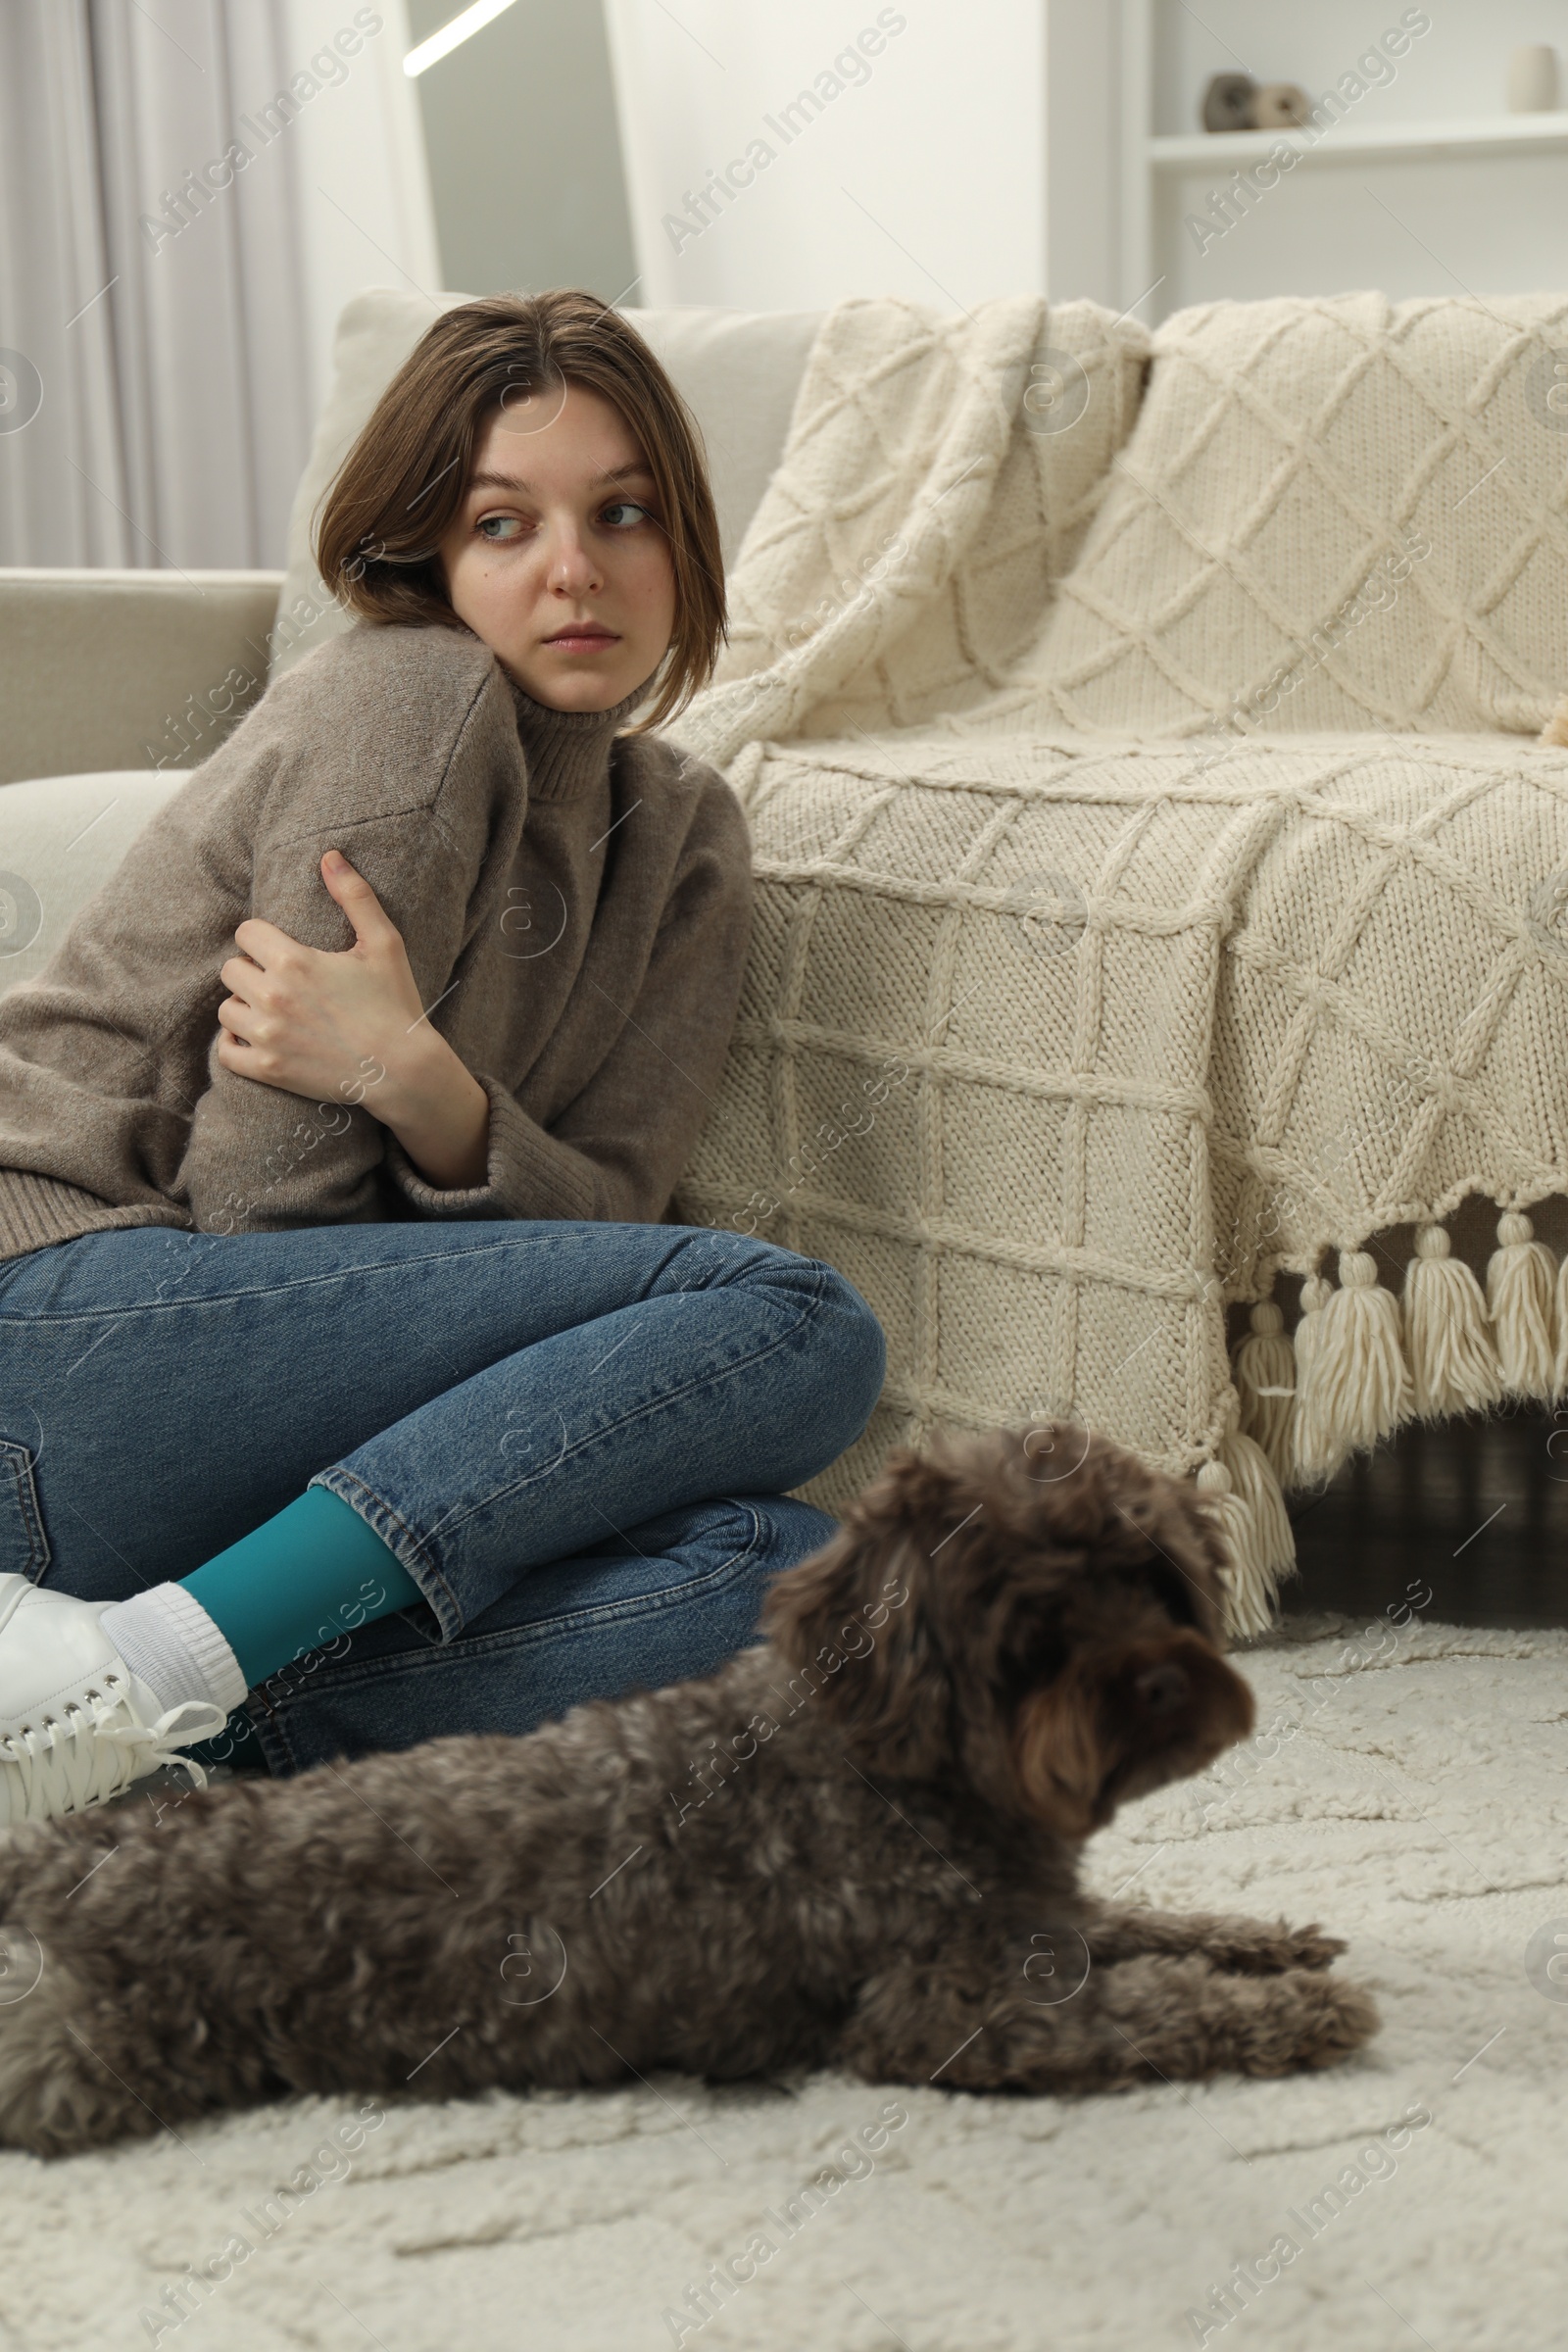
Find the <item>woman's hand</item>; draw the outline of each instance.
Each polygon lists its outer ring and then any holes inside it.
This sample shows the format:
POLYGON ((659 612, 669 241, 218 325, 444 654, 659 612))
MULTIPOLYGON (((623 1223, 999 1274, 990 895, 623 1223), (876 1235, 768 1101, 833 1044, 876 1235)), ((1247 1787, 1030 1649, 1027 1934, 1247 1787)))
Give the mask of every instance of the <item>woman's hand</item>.
POLYGON ((319 864, 325 887, 355 928, 355 945, 343 952, 310 949, 263 917, 247 918, 233 933, 241 954, 223 963, 219 976, 233 993, 219 1005, 218 1057, 224 1068, 303 1098, 359 1101, 397 1135, 416 1165, 436 1186, 480 1185, 485 1179, 489 1102, 483 1089, 424 1015, 404 942, 368 882, 335 851, 326 852, 319 864))

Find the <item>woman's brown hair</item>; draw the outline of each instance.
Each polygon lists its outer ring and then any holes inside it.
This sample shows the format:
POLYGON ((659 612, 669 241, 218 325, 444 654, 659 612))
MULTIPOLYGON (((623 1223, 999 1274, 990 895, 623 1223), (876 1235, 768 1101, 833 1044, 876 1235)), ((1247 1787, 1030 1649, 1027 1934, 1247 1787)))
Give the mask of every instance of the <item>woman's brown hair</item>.
POLYGON ((580 288, 488 297, 451 308, 431 325, 385 390, 325 494, 315 542, 321 579, 352 612, 373 621, 460 625, 448 597, 438 548, 463 502, 481 425, 513 400, 547 394, 563 381, 597 391, 618 409, 653 471, 675 580, 675 627, 653 708, 630 732, 641 734, 662 723, 710 677, 727 631, 722 557, 701 428, 653 351, 622 315, 580 288))

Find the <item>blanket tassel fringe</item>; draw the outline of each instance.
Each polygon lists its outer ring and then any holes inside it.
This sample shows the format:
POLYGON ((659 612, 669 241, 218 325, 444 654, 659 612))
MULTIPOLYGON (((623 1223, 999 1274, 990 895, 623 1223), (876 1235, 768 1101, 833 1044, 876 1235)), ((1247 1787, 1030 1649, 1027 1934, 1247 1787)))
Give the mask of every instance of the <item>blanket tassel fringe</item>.
POLYGON ((1550 1398, 1555 1374, 1554 1312, 1558 1269, 1548 1249, 1533 1239, 1533 1226, 1528 1216, 1510 1211, 1498 1220, 1498 1248, 1490 1260, 1486 1287, 1504 1386, 1510 1394, 1550 1398))
POLYGON ((1505 1395, 1554 1402, 1568 1393, 1568 1257, 1560 1267, 1523 1213, 1503 1211, 1484 1289, 1437 1223, 1419 1227, 1400 1298, 1379 1283, 1377 1261, 1369 1251, 1349 1249, 1339 1255, 1337 1287, 1315 1272, 1301 1282, 1299 1320, 1290 1336, 1280 1306, 1266 1298, 1251 1306, 1249 1331, 1236 1348, 1234 1420, 1196 1481, 1231 1550, 1229 1631, 1244 1638, 1275 1625, 1279 1582, 1296 1570, 1295 1547, 1284 1491, 1328 1480, 1352 1453, 1370 1448, 1411 1418, 1434 1419, 1494 1407, 1505 1395))

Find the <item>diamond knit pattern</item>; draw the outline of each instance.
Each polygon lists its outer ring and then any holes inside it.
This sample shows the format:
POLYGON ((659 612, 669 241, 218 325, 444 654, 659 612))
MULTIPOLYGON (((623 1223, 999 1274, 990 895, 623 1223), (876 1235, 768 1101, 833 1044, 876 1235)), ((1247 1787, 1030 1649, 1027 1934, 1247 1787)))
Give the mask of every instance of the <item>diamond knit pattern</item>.
MULTIPOLYGON (((1437 612, 1427 581, 1443 553, 1429 508, 1364 492, 1364 555, 1413 516, 1432 549, 1357 625, 1356 675, 1384 680, 1376 717, 1335 681, 1339 721, 1251 741, 1234 730, 1175 741, 1219 704, 1170 692, 1152 626, 1122 636, 1128 674, 1152 679, 1138 727, 1068 726, 1047 651, 1113 530, 1164 359, 1138 412, 1139 337, 1095 307, 994 302, 954 322, 895 301, 844 304, 824 321, 797 405, 788 449, 739 560, 736 637, 716 681, 676 725, 689 747, 725 766, 749 815, 758 880, 754 937, 738 1023, 718 1097, 676 1193, 677 1214, 757 1233, 842 1267, 876 1309, 889 1337, 889 1381, 863 1439, 805 1493, 830 1507, 857 1490, 892 1441, 1073 1413, 1179 1473, 1211 1456, 1233 1414, 1224 1306, 1396 1223, 1445 1216, 1471 1191, 1516 1205, 1568 1190, 1568 929, 1556 929, 1568 867, 1568 756, 1479 721, 1415 730, 1395 642, 1373 649, 1404 610, 1446 646, 1439 691, 1538 694, 1520 650, 1534 628, 1542 718, 1555 697, 1543 620, 1501 590, 1500 527, 1467 559, 1492 592, 1488 625, 1437 612), (1062 425, 1024 398, 1042 346, 1078 361, 1092 394, 1062 425), (873 579, 857 571, 892 536, 910 553, 873 579)), ((1557 469, 1512 539, 1515 584, 1553 565, 1568 438, 1528 419, 1557 469)), ((1407 314, 1420 311, 1429 355, 1469 352, 1490 318, 1458 304, 1408 306, 1393 317, 1400 371, 1412 368, 1407 314)), ((1344 310, 1365 321, 1375 297, 1275 306, 1273 346, 1325 336, 1346 374, 1344 310)), ((1325 606, 1304 588, 1275 636, 1210 658, 1213 695, 1230 696, 1325 606)), ((1442 432, 1395 470, 1432 488, 1442 432)), ((1496 401, 1520 353, 1508 335, 1496 344, 1496 401)), ((1457 396, 1433 358, 1433 413, 1457 396)), ((1203 413, 1251 416, 1246 392, 1203 413)))
POLYGON ((906 726, 1000 700, 1004 719, 1011 663, 1035 652, 1049 593, 1074 561, 1096 510, 1111 485, 1109 461, 1133 427, 1150 341, 1145 330, 1085 302, 1050 314, 1040 297, 1006 297, 952 321, 900 299, 849 299, 825 318, 802 380, 784 455, 748 531, 729 589, 730 641, 714 683, 690 709, 677 731, 691 743, 834 733, 858 726, 906 726))
POLYGON ((1215 303, 1176 314, 1154 333, 1151 389, 1075 569, 1065 578, 1032 664, 1044 708, 1070 724, 1119 734, 1191 734, 1219 721, 1259 728, 1540 729, 1563 686, 1568 631, 1568 304, 1559 296, 1390 302, 1372 292, 1330 299, 1215 303))

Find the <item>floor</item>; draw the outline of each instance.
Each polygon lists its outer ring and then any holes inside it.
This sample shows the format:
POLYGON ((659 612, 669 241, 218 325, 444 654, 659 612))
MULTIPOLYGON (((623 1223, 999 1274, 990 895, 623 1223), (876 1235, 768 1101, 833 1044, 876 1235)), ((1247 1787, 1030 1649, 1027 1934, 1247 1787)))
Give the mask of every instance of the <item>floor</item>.
MULTIPOLYGON (((606 2090, 425 2104, 352 2098, 287 2101, 52 2164, 0 2150, 7 2253, 0 2269, 0 2345, 48 2352, 131 2343, 190 2352, 1160 2352, 1184 2343, 1252 2352, 1545 2352, 1565 2334, 1568 1987, 1549 1973, 1568 1944, 1568 1630, 1458 1628, 1427 1608, 1383 1621, 1300 1618, 1238 1654, 1257 1696, 1258 1735, 1208 1770, 1129 1804, 1090 1844, 1089 1882, 1111 1898, 1321 1924, 1349 1942, 1336 1970, 1374 1991, 1383 2030, 1349 2061, 1316 2074, 1138 2082, 1116 2096, 1064 2099, 946 2092, 941 2080, 878 2086, 827 2071, 784 2083, 714 2085, 670 2073, 606 2090)), ((412 2069, 440 2030, 417 2000, 406 2019, 412 2069)))
POLYGON ((1515 1628, 1568 1626, 1568 1411, 1521 1403, 1493 1418, 1409 1424, 1391 1445, 1345 1466, 1321 1494, 1291 1497, 1301 1575, 1283 1594, 1286 1609, 1382 1610, 1421 1580, 1432 1589, 1429 1616, 1448 1624, 1515 1628))

